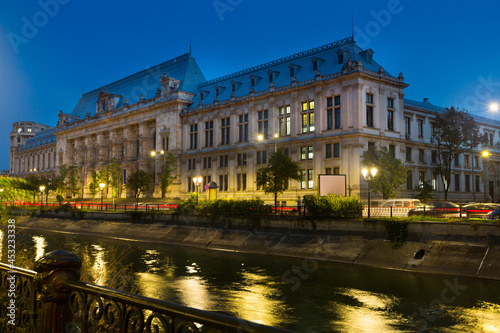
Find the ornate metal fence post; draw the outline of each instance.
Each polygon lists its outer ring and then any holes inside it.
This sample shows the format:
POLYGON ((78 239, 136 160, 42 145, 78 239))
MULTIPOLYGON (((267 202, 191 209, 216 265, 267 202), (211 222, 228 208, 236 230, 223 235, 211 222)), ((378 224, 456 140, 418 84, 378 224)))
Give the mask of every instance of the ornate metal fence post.
POLYGON ((69 290, 63 285, 65 281, 74 280, 79 280, 79 270, 81 266, 81 259, 76 255, 63 250, 56 250, 46 254, 35 262, 35 269, 38 273, 36 277, 37 290, 39 291, 37 300, 39 305, 38 310, 37 332, 43 333, 60 332, 66 332, 66 328, 72 321, 72 316, 68 302, 69 290))

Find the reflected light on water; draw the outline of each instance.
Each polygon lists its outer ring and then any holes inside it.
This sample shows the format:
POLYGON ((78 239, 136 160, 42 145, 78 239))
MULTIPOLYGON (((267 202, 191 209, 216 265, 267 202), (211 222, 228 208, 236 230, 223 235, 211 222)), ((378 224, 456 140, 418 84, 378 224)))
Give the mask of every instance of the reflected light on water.
POLYGON ((155 272, 160 270, 159 264, 160 264, 158 257, 160 253, 158 250, 152 249, 147 249, 149 250, 145 250, 145 251, 141 258, 142 262, 146 265, 147 269, 147 272, 155 272))
POLYGON ((94 280, 94 283, 98 285, 106 285, 107 279, 107 263, 105 257, 106 252, 104 248, 96 244, 92 244, 92 254, 94 262, 90 272, 94 280))
POLYGON ((457 307, 448 310, 448 314, 453 317, 459 323, 451 328, 450 326, 449 332, 463 331, 474 332, 496 333, 500 332, 500 305, 486 302, 480 302, 477 306, 470 308, 457 307))
POLYGON ((150 250, 154 252, 148 252, 150 255, 143 255, 142 260, 146 265, 147 269, 145 273, 136 273, 138 281, 138 285, 141 291, 141 295, 154 298, 159 298, 167 300, 171 300, 175 299, 175 289, 173 285, 177 278, 176 273, 177 266, 173 263, 173 259, 169 257, 166 258, 161 261, 158 259, 152 259, 151 256, 157 254, 155 250, 150 250))
POLYGON ((213 310, 214 305, 212 300, 214 297, 208 290, 207 284, 201 277, 197 276, 187 276, 189 277, 179 278, 176 284, 177 290, 180 294, 180 297, 186 306, 204 310, 213 310))
POLYGON ((45 249, 48 243, 47 243, 46 239, 42 236, 33 236, 32 239, 33 240, 36 253, 35 256, 35 260, 37 260, 42 257, 45 253, 45 249))
POLYGON ((242 282, 234 286, 228 292, 228 296, 229 308, 233 311, 237 317, 254 322, 272 326, 279 326, 282 322, 286 321, 286 307, 282 300, 276 298, 275 295, 280 293, 279 284, 272 280, 270 276, 263 270, 259 270, 251 272, 242 270, 242 282))
POLYGON ((384 295, 355 289, 345 289, 338 293, 347 298, 349 304, 334 302, 331 306, 338 319, 331 322, 333 328, 338 331, 343 332, 383 332, 400 331, 396 328, 405 320, 401 316, 391 312, 391 308, 398 304, 398 299, 384 295))

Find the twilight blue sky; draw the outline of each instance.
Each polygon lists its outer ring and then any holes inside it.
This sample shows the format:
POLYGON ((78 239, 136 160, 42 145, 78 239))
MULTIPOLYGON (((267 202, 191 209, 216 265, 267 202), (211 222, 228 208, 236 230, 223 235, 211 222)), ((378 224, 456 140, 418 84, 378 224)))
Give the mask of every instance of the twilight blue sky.
POLYGON ((210 79, 346 37, 351 35, 351 15, 354 14, 355 39, 361 47, 374 49, 374 58, 393 76, 402 71, 409 86, 405 97, 418 100, 427 97, 431 103, 442 106, 459 106, 479 115, 500 118, 486 110, 488 102, 500 99, 500 74, 498 65, 500 58, 500 4, 495 1, 478 0, 473 3, 461 1, 401 0, 304 1, 222 0, 145 0, 141 1, 51 0, 21 1, 2 1, 0 5, 0 116, 0 170, 8 169, 9 135, 14 121, 32 120, 50 125, 56 125, 58 111, 71 112, 83 91, 92 90, 151 66, 187 52, 191 38, 193 53, 206 78, 210 79))

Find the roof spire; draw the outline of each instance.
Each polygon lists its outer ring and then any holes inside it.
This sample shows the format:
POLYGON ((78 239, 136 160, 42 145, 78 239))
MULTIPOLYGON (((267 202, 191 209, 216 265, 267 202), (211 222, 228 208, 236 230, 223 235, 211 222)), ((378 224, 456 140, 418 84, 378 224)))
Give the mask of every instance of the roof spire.
POLYGON ((192 50, 192 37, 190 34, 190 39, 189 50, 189 54, 191 54, 192 50))
POLYGON ((354 16, 352 13, 352 28, 351 26, 352 34, 352 39, 354 42, 354 16))

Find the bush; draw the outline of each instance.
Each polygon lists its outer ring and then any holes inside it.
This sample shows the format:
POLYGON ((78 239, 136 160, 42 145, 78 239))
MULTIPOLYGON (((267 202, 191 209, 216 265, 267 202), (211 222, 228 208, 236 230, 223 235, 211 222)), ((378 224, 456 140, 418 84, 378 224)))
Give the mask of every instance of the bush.
POLYGON ((272 206, 264 205, 263 201, 259 199, 247 200, 229 200, 217 199, 217 200, 205 202, 203 204, 199 209, 199 213, 209 216, 219 216, 217 215, 235 216, 256 217, 258 216, 271 214, 272 210, 272 206))
POLYGON ((303 199, 303 203, 306 210, 308 211, 309 215, 315 219, 320 219, 333 218, 337 219, 350 218, 358 218, 362 216, 363 202, 357 197, 346 197, 334 195, 321 196, 315 195, 305 195, 303 199))
POLYGON ((402 247, 406 241, 409 221, 407 220, 401 220, 386 218, 388 219, 380 219, 385 225, 386 232, 389 240, 393 249, 398 249, 402 247))

